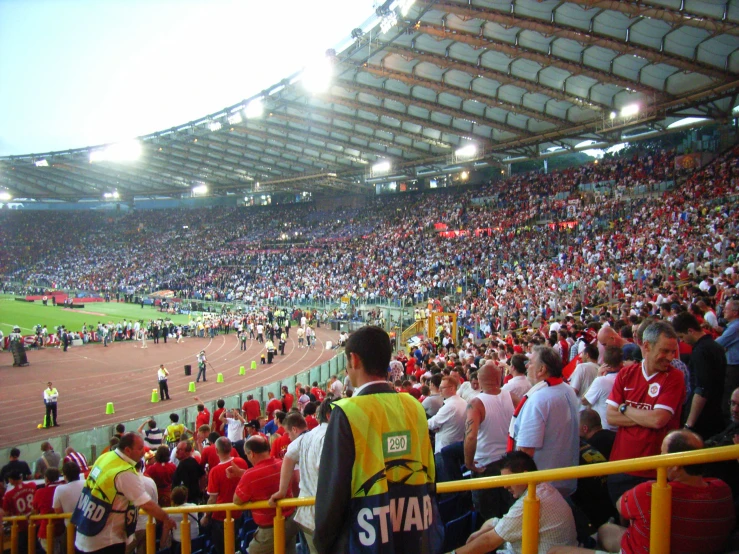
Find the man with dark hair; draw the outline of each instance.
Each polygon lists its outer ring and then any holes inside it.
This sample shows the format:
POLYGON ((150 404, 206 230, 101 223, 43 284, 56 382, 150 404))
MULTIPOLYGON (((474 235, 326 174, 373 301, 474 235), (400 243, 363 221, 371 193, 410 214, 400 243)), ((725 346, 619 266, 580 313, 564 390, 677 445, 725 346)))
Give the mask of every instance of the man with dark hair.
POLYGON ((519 400, 528 392, 531 387, 531 383, 527 380, 527 368, 526 370, 527 359, 525 355, 521 354, 514 354, 510 361, 510 372, 511 378, 502 386, 502 390, 510 392, 516 406, 519 400))
POLYGON ((599 367, 597 363, 599 354, 596 344, 587 344, 581 354, 581 361, 570 376, 568 382, 575 392, 580 401, 584 396, 597 376, 599 367))
MULTIPOLYGON (((658 321, 645 328, 643 335, 644 360, 621 369, 617 375, 613 388, 607 402, 607 420, 610 425, 618 427, 610 461, 657 455, 660 451, 662 441, 669 431, 679 428, 681 413, 685 395, 685 384, 683 375, 670 364, 677 351, 677 336, 670 323, 658 321)), ((614 503, 622 494, 640 483, 655 477, 657 472, 653 470, 608 476, 608 484, 611 498, 614 503)))
MULTIPOLYGON (((232 475, 227 469, 231 467, 247 470, 247 462, 238 457, 232 457, 232 443, 227 437, 219 437, 215 443, 216 452, 220 463, 214 467, 210 467, 207 490, 208 498, 207 504, 221 504, 233 501, 235 491, 239 481, 238 475, 232 475)), ((202 521, 203 525, 211 521, 211 533, 212 541, 216 554, 224 554, 225 550, 224 539, 224 523, 226 516, 226 511, 215 511, 205 515, 202 521)), ((234 521, 234 532, 237 532, 241 519, 241 511, 232 511, 231 516, 234 521)))
MULTIPOLYGON (((22 473, 19 470, 15 469, 8 474, 8 480, 12 489, 5 493, 2 499, 2 511, 5 516, 29 516, 32 512, 32 505, 34 496, 36 489, 36 485, 32 482, 24 482, 22 473)), ((18 524, 18 552, 21 554, 28 552, 28 525, 27 521, 20 521, 18 524)))
POLYGON ((205 474, 205 473, 199 462, 192 456, 193 446, 189 441, 183 440, 176 445, 175 452, 175 457, 179 462, 172 478, 172 487, 183 485, 188 489, 187 502, 198 504, 201 497, 200 484, 200 480, 205 474))
POLYGON ((45 441, 41 443, 42 456, 36 461, 34 477, 36 479, 42 479, 45 473, 47 468, 59 468, 61 463, 61 455, 55 452, 50 442, 45 441))
POLYGON ((685 421, 685 427, 701 436, 704 440, 721 431, 723 427, 722 400, 726 369, 726 356, 723 348, 702 327, 694 315, 688 312, 682 312, 674 318, 672 324, 679 339, 692 347, 689 364, 691 381, 692 397, 688 405, 689 412, 685 421))
POLYGON ((387 370, 391 355, 390 338, 384 330, 375 326, 365 326, 351 334, 344 349, 347 361, 346 371, 355 390, 353 397, 336 401, 329 421, 320 462, 317 490, 314 543, 319 552, 334 553, 371 550, 391 554, 399 551, 408 554, 435 552, 443 546, 434 542, 441 522, 435 519, 432 508, 431 486, 435 481, 435 464, 426 425, 426 416, 421 404, 408 395, 397 393, 387 381, 387 370), (390 516, 391 505, 397 509, 395 516, 407 522, 402 528, 393 526, 390 516))
POLYGON ((225 399, 218 399, 216 403, 217 408, 213 414, 213 431, 217 433, 221 436, 225 436, 225 427, 224 422, 220 419, 220 415, 222 414, 225 409, 225 399))
POLYGON ((440 392, 440 388, 442 379, 442 375, 437 373, 437 374, 432 375, 428 382, 430 390, 430 394, 423 400, 422 404, 427 415, 430 418, 435 416, 444 403, 444 399, 440 392))
POLYGON ((0 469, 0 480, 7 483, 9 479, 9 475, 15 471, 19 471, 23 479, 30 479, 32 472, 26 461, 19 460, 20 456, 20 449, 13 447, 9 453, 9 462, 0 469))
MULTIPOLYGON (((502 518, 492 518, 485 522, 479 531, 472 534, 465 545, 455 550, 456 554, 484 554, 500 548, 507 543, 505 552, 520 552, 522 543, 523 511, 524 498, 529 494, 527 484, 505 487, 516 501, 502 518)), ((538 552, 548 552, 550 548, 562 545, 573 546, 577 545, 575 524, 571 508, 559 492, 550 483, 537 483, 536 488, 536 495, 540 504, 538 552)), ((501 461, 502 468, 501 475, 509 475, 537 471, 537 466, 533 459, 524 452, 509 452, 501 461)))
MULTIPOLYGON (((253 467, 244 471, 233 469, 229 470, 230 475, 239 477, 238 485, 233 494, 233 503, 240 504, 268 500, 280 489, 280 481, 282 461, 271 456, 268 440, 261 436, 252 436, 245 443, 246 456, 253 467)), ((270 554, 274 552, 274 535, 273 522, 275 515, 275 509, 252 509, 251 515, 258 528, 247 548, 249 554, 270 554)), ((296 554, 296 543, 295 539, 299 529, 294 520, 294 514, 295 508, 283 508, 285 550, 286 554, 296 554)), ((288 487, 286 497, 292 497, 291 487, 288 487)), ((295 414, 301 418, 300 414, 295 414)))
MULTIPOLYGON (((508 450, 518 449, 532 457, 540 469, 549 469, 576 466, 578 462, 579 442, 579 402, 575 393, 562 379, 562 362, 558 354, 550 347, 538 346, 533 349, 533 353, 528 366, 528 377, 532 387, 518 404, 511 422, 509 434, 510 438, 508 450)), ((568 497, 576 490, 576 479, 556 481, 553 485, 563 496, 568 497)))
MULTIPOLYGON (((80 477, 81 474, 79 466, 73 462, 65 462, 62 468, 62 473, 66 483, 59 486, 55 489, 52 505, 55 513, 71 513, 74 509, 81 495, 85 482, 80 477)), ((65 526, 69 525, 69 519, 64 519, 65 526)))
POLYGON ((82 491, 85 501, 80 501, 75 508, 71 520, 77 527, 75 547, 82 552, 95 552, 102 551, 106 554, 125 554, 127 538, 135 532, 139 509, 143 509, 152 516, 163 523, 163 532, 168 533, 177 523, 159 507, 146 491, 136 468, 144 453, 144 441, 137 433, 126 433, 120 439, 117 449, 100 456, 96 461, 82 491))
MULTIPOLYGON (((33 510, 34 514, 50 514, 54 513, 53 506, 53 500, 56 488, 59 486, 60 471, 56 468, 48 468, 45 473, 44 478, 44 487, 37 489, 33 498, 33 510)), ((44 551, 49 554, 55 554, 58 552, 64 552, 64 546, 61 541, 61 537, 64 532, 64 527, 55 520, 54 531, 54 538, 51 545, 47 545, 47 526, 49 520, 43 519, 38 526, 38 537, 44 551)))
POLYGON ((244 416, 247 421, 251 421, 257 419, 261 416, 261 406, 258 400, 256 400, 252 394, 247 395, 247 400, 243 403, 242 409, 244 416))

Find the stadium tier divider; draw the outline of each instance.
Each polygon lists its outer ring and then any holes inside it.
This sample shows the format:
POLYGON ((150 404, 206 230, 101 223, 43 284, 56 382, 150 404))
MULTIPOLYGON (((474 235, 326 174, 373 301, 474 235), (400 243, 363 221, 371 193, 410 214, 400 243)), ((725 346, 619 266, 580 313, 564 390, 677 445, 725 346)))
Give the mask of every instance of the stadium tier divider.
MULTIPOLYGON (((169 414, 178 413, 180 421, 192 430, 198 413, 196 404, 187 407, 156 412, 149 416, 131 419, 115 418, 115 416, 104 416, 109 423, 86 430, 54 437, 44 437, 44 430, 38 431, 38 436, 32 441, 19 444, 10 444, 0 448, 0 465, 7 463, 10 449, 16 447, 21 451, 20 459, 26 461, 33 471, 35 462, 41 455, 40 445, 45 441, 50 442, 54 450, 63 457, 65 449, 70 446, 79 452, 83 453, 91 464, 102 451, 109 445, 109 441, 115 432, 114 427, 123 422, 127 431, 136 431, 140 425, 153 417, 162 430, 169 424, 169 414)), ((332 375, 343 375, 347 363, 342 350, 334 358, 299 374, 258 387, 223 397, 226 408, 241 408, 250 394, 262 404, 262 414, 265 414, 269 391, 279 398, 281 394, 281 387, 286 385, 292 393, 297 382, 307 386, 316 381, 323 387, 332 375)), ((213 415, 216 408, 216 399, 202 402, 213 415)), ((44 416, 40 413, 39 420, 44 416)))

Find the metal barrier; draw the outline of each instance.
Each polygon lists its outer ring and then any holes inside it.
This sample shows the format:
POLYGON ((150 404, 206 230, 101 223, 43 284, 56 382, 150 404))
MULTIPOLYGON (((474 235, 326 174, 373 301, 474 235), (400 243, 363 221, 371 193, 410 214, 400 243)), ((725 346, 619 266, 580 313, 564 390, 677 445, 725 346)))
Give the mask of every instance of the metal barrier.
MULTIPOLYGON (((524 484, 528 486, 528 494, 524 500, 522 550, 523 554, 536 554, 538 550, 539 520, 539 501, 536 495, 536 484, 545 482, 574 479, 656 469, 657 479, 652 488, 650 535, 650 554, 668 554, 670 549, 671 505, 671 488, 667 481, 667 468, 671 467, 739 459, 739 445, 688 452, 660 455, 636 459, 491 477, 477 478, 436 484, 437 493, 449 493, 524 484)), ((235 554, 235 531, 231 512, 271 508, 266 500, 242 505, 233 504, 203 505, 189 507, 165 508, 165 512, 186 514, 225 511, 224 534, 225 554, 235 554)), ((35 521, 48 519, 47 540, 54 540, 53 520, 70 518, 72 514, 50 514, 42 515, 6 517, 5 521, 11 521, 11 554, 18 554, 18 523, 28 520, 28 554, 35 554, 35 521)), ((275 554, 285 554, 285 520, 281 510, 290 507, 310 506, 316 502, 314 497, 279 500, 277 504, 274 525, 275 554)), ((191 554, 190 524, 187 518, 183 518, 181 525, 181 554, 191 554)), ((147 554, 156 554, 155 522, 149 515, 146 531, 147 554)), ((67 552, 74 552, 74 527, 71 523, 67 528, 67 552)), ((0 554, 4 549, 2 533, 0 533, 0 554)))

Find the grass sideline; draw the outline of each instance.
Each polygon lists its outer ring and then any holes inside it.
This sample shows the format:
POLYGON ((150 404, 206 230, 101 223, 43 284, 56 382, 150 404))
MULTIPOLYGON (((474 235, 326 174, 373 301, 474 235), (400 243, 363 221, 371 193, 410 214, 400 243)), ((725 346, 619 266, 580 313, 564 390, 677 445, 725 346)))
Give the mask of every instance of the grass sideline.
MULTIPOLYGON (((0 295, 0 328, 7 337, 12 331, 14 325, 20 326, 23 334, 33 334, 36 324, 46 325, 50 333, 54 332, 57 325, 65 325, 70 331, 79 331, 86 322, 89 328, 96 329, 98 322, 118 322, 124 319, 136 321, 142 319, 146 321, 166 315, 148 305, 142 309, 140 305, 111 302, 89 303, 81 311, 94 313, 82 313, 78 310, 67 310, 49 305, 44 307, 40 300, 32 303, 16 301, 13 295, 0 295)), ((188 315, 171 315, 171 319, 176 324, 188 322, 188 315)))

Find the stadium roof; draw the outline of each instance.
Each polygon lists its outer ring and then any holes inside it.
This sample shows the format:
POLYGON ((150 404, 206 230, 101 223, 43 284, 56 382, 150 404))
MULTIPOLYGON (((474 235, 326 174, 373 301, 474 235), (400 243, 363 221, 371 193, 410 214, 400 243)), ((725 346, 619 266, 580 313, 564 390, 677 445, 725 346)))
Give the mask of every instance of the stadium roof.
POLYGON ((141 157, 131 162, 90 161, 91 152, 100 157, 101 147, 0 158, 0 185, 16 197, 66 199, 99 198, 116 190, 122 198, 191 195, 193 187, 206 185, 210 194, 243 194, 282 191, 369 191, 377 181, 411 179, 456 167, 495 166, 559 149, 572 150, 588 141, 613 145, 639 133, 666 131, 668 125, 689 116, 721 121, 730 119, 739 89, 739 5, 729 2, 682 0, 617 1, 613 0, 517 0, 427 1, 389 0, 377 8, 377 18, 352 32, 353 42, 338 53, 329 50, 327 60, 333 67, 333 81, 323 93, 308 92, 309 73, 292 75, 254 97, 207 117, 139 138, 141 157), (252 113, 258 98, 264 107, 260 116, 252 113))

